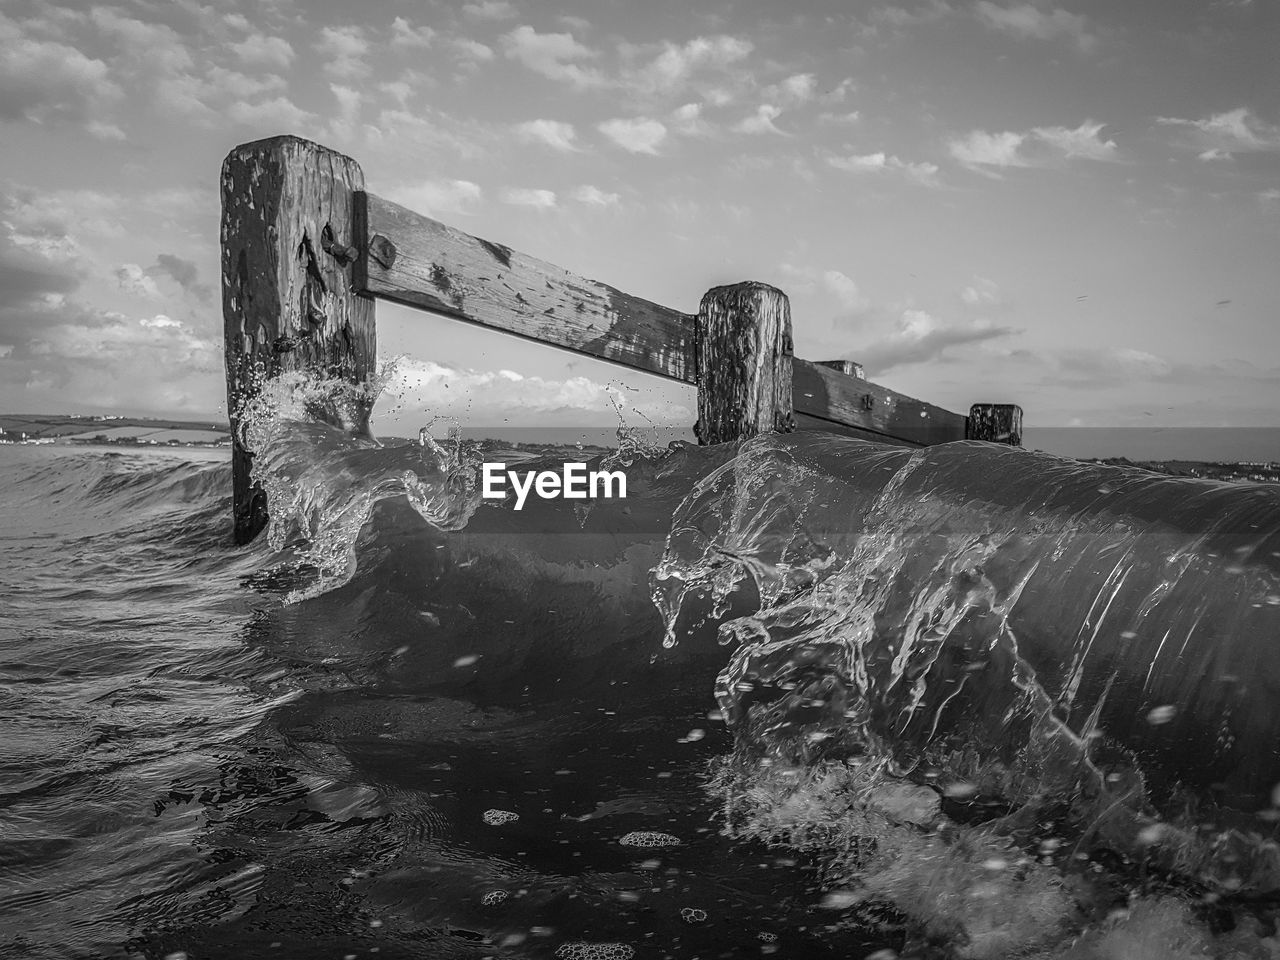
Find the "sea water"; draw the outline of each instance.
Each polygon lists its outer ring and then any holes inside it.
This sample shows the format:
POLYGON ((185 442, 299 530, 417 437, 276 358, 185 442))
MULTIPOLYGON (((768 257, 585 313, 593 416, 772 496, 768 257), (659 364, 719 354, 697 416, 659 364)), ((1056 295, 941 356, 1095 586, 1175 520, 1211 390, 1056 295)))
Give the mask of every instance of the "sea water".
POLYGON ((581 455, 571 447, 537 456, 494 443, 373 441, 275 406, 257 423, 258 471, 270 494, 273 528, 247 549, 230 543, 229 464, 224 451, 43 446, 0 450, 0 578, 0 955, 7 957, 1179 957, 1262 958, 1276 955, 1277 672, 1280 614, 1280 489, 1168 478, 968 443, 909 451, 811 433, 710 448, 650 448, 630 434, 602 466, 627 471, 627 500, 496 502, 481 498, 475 465, 490 460, 549 470, 581 455))

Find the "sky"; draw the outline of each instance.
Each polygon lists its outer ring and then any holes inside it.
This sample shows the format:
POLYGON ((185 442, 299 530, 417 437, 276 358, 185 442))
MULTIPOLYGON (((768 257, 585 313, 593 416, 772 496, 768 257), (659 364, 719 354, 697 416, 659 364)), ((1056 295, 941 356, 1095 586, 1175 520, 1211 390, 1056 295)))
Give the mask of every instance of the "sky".
MULTIPOLYGON (((225 415, 218 246, 220 161, 235 144, 289 132, 356 157, 372 191, 460 228, 688 313, 710 286, 750 279, 773 283, 790 295, 797 356, 858 359, 875 382, 962 413, 973 402, 1019 402, 1029 426, 1280 427, 1280 7, 1272 0, 802 2, 627 0, 412 2, 125 0, 109 3, 0 0, 0 411, 225 415)), ((425 314, 379 304, 380 356, 400 358, 374 427, 405 435, 436 414, 474 425, 610 424, 620 396, 627 416, 676 425, 693 421, 693 388, 425 314)))

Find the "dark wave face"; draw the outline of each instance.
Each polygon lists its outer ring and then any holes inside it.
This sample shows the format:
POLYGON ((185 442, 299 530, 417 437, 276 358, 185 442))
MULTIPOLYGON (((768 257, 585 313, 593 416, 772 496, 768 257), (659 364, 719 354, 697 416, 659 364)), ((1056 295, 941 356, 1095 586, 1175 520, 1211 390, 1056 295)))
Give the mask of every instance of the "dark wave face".
POLYGON ((1280 495, 1275 488, 1174 479, 967 442, 913 452, 819 434, 765 437, 736 446, 648 448, 633 434, 597 465, 626 471, 626 500, 483 500, 477 466, 491 459, 556 470, 577 451, 531 453, 492 442, 380 442, 313 413, 325 384, 284 384, 249 422, 273 526, 251 549, 230 546, 229 468, 219 454, 13 447, 0 454, 7 610, 0 617, 0 955, 196 957, 380 957, 813 956, 1115 957, 1141 942, 1164 956, 1266 957, 1280 869, 1275 850, 1279 670, 1269 649, 1280 628, 1280 495))

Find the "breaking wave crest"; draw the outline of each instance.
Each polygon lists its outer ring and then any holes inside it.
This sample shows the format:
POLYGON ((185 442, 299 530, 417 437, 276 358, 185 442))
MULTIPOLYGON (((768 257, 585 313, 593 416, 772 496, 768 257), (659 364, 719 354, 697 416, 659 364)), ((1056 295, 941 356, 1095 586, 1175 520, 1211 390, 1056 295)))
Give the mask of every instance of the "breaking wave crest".
POLYGON ((429 423, 420 433, 418 444, 382 445, 367 430, 367 411, 391 371, 386 372, 371 386, 355 386, 345 381, 291 373, 267 381, 241 414, 242 439, 254 456, 252 475, 266 493, 270 520, 267 535, 273 550, 294 545, 296 563, 314 568, 318 574, 310 586, 289 593, 287 603, 315 596, 349 582, 357 567, 356 540, 378 502, 403 496, 418 514, 439 531, 463 528, 480 503, 475 471, 480 459, 478 445, 455 435, 444 443, 432 439, 429 423))
MULTIPOLYGON (((799 849, 819 864, 828 893, 823 905, 849 924, 874 925, 890 915, 957 956, 1108 957, 1160 929, 1167 956, 1258 956, 1272 930, 1261 907, 1280 897, 1280 661, 1269 649, 1280 635, 1280 488, 1172 478, 967 441, 913 451, 815 433, 767 437, 706 450, 680 445, 661 450, 625 428, 606 465, 628 469, 634 482, 629 505, 542 504, 525 514, 480 509, 478 466, 493 447, 460 439, 380 444, 360 424, 369 398, 340 383, 287 378, 271 383, 244 419, 255 472, 269 498, 270 544, 317 574, 285 599, 294 603, 348 583, 357 570, 362 535, 378 503, 403 497, 437 538, 467 542, 439 562, 485 550, 504 554, 501 570, 535 569, 590 585, 576 611, 557 603, 557 618, 577 617, 648 592, 659 615, 651 657, 714 630, 721 646, 714 692, 735 743, 707 780, 729 836, 799 849), (1228 909, 1244 941, 1206 932, 1207 909, 1228 909)), ((629 631, 644 627, 623 607, 629 631)))
POLYGON ((820 856, 847 907, 886 899, 937 936, 950 929, 965 956, 1007 956, 1064 938, 1106 898, 1088 878, 1105 863, 1108 879, 1160 876, 1199 901, 1280 894, 1280 756, 1275 749, 1280 675, 1270 646, 1280 634, 1280 490, 1164 477, 966 442, 908 452, 820 435, 760 438, 743 444, 738 456, 699 480, 678 512, 652 587, 671 644, 681 636, 690 597, 708 599, 729 657, 715 691, 737 746, 711 781, 732 835, 790 844, 820 856), (747 606, 748 615, 724 616, 732 604, 747 606))

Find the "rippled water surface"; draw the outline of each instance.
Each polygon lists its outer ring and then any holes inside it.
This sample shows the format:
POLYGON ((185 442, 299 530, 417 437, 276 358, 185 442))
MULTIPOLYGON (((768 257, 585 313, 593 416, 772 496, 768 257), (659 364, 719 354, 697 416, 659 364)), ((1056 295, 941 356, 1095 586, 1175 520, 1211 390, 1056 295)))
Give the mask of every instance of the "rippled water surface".
POLYGON ((624 451, 630 500, 597 506, 480 504, 464 450, 348 439, 319 424, 295 424, 261 448, 279 528, 246 549, 230 545, 229 467, 222 452, 12 446, 0 452, 0 955, 7 957, 868 957, 1271 957, 1280 951, 1273 920, 1280 875, 1273 786, 1280 781, 1280 666, 1267 645, 1280 638, 1280 496, 1270 489, 1170 480, 961 443, 916 454, 815 435, 704 450, 624 451))

